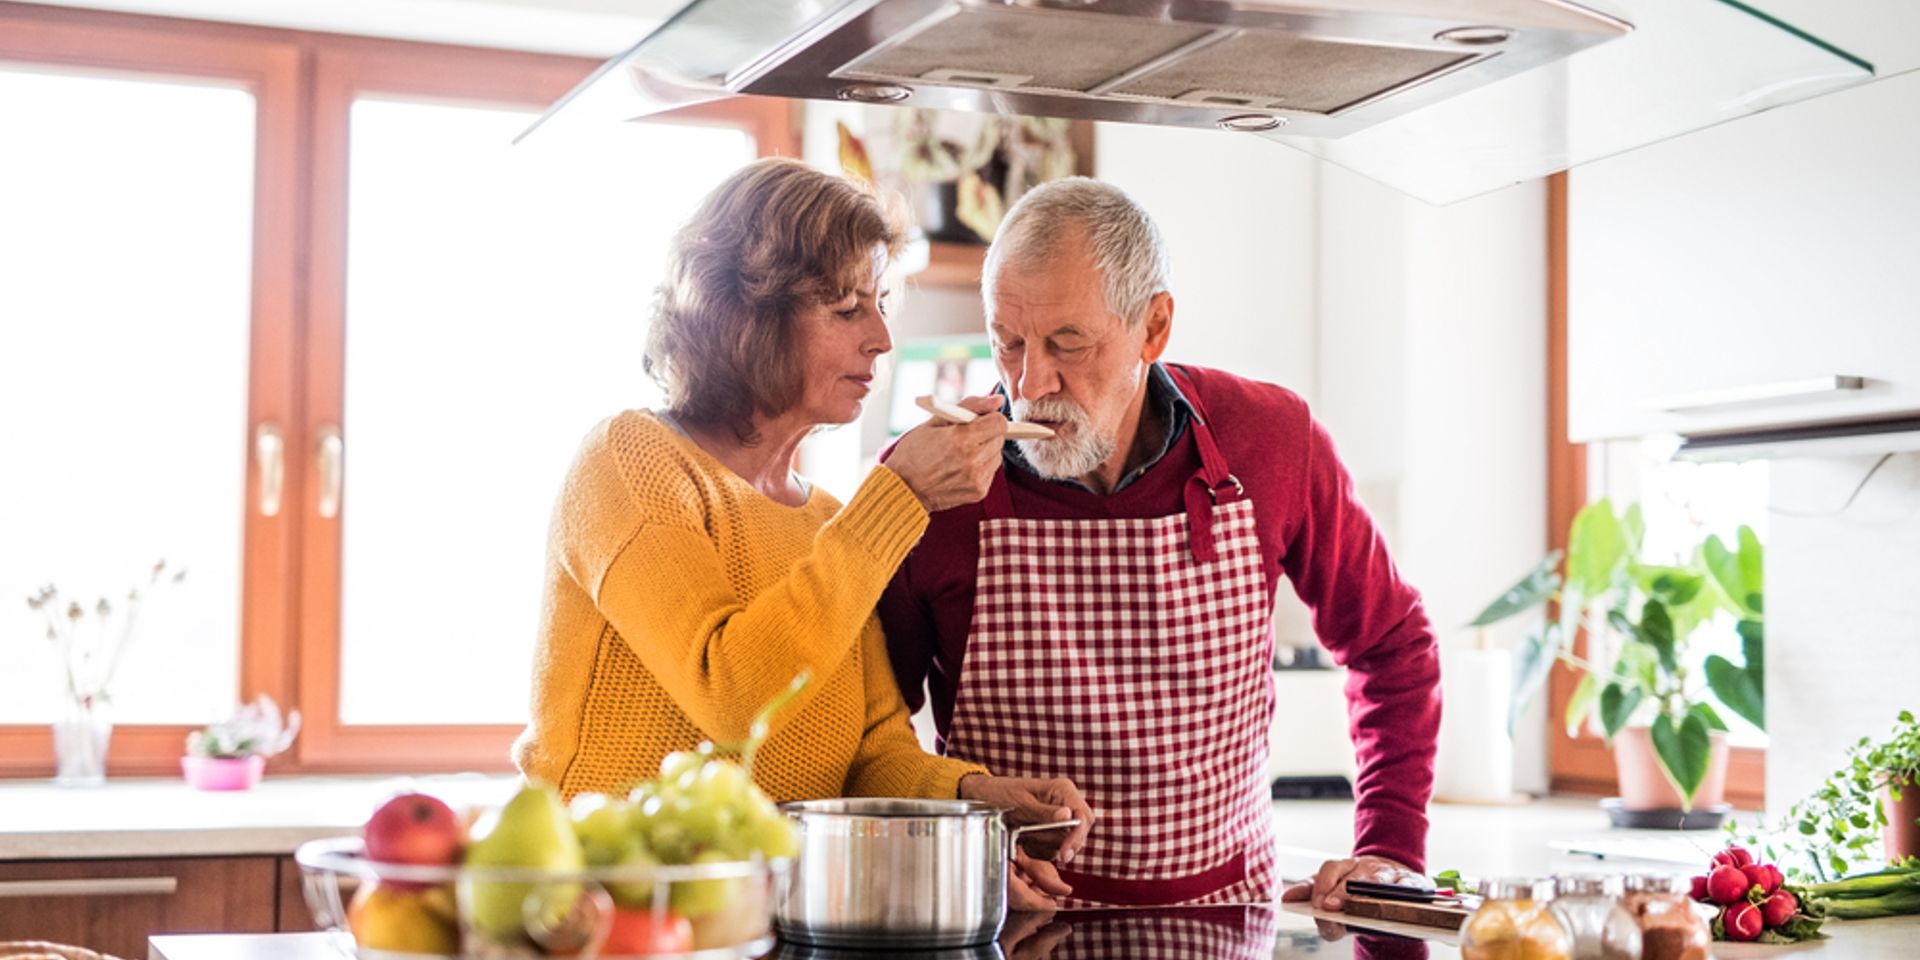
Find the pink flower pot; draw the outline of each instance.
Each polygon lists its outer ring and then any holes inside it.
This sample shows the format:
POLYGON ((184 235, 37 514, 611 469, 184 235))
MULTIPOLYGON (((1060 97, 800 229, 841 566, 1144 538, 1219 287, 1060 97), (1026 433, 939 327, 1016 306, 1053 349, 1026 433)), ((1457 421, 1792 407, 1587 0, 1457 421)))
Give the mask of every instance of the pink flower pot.
POLYGON ((264 770, 265 758, 256 755, 239 758, 221 758, 194 756, 181 757, 182 772, 187 783, 197 789, 213 791, 248 790, 259 782, 264 770))

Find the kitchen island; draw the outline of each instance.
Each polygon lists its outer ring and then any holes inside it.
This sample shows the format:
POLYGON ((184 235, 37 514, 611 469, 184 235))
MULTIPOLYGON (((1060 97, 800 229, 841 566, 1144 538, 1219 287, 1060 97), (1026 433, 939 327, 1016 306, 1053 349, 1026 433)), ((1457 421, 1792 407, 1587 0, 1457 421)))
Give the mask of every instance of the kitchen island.
MULTIPOLYGON (((1287 960, 1459 960, 1461 953, 1454 935, 1437 930, 1353 919, 1289 903, 1278 909, 1228 907, 1055 914, 1050 917, 1014 914, 999 946, 919 952, 831 950, 781 943, 767 960, 875 960, 894 956, 930 960, 1077 960, 1084 958, 1152 960, 1287 960)), ((1848 923, 1830 922, 1831 939, 1786 947, 1717 943, 1714 954, 1724 960, 1782 957, 1828 960, 1892 960, 1920 956, 1920 916, 1848 923)), ((345 960, 326 934, 277 934, 273 935, 194 935, 153 937, 147 960, 345 960)))

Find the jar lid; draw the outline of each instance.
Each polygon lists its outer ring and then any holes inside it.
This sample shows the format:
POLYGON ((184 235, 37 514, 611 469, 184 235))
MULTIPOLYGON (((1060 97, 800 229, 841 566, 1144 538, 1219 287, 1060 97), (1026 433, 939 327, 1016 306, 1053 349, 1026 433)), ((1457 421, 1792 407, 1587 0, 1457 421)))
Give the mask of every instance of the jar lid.
POLYGON ((1524 899, 1542 901, 1552 899, 1553 886, 1551 882, 1528 877, 1501 877, 1487 879, 1482 883, 1481 894, 1485 900, 1511 900, 1524 899))
POLYGON ((1555 877, 1553 882, 1555 895, 1559 897, 1579 896, 1594 897, 1619 897, 1624 891, 1623 879, 1616 875, 1571 875, 1555 877))
POLYGON ((1632 874, 1625 878, 1624 885, 1627 892, 1655 893, 1662 894, 1690 892, 1690 883, 1682 876, 1667 874, 1632 874))

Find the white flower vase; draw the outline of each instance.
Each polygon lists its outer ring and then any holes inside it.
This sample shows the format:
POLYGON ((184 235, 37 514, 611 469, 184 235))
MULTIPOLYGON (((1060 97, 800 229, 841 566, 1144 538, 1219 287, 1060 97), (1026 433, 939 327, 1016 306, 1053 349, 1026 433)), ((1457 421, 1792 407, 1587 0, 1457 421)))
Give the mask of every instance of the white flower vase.
POLYGON ((54 724, 53 732, 57 762, 55 784, 64 787, 99 787, 105 784, 108 752, 113 726, 110 703, 104 695, 68 696, 63 717, 54 724))

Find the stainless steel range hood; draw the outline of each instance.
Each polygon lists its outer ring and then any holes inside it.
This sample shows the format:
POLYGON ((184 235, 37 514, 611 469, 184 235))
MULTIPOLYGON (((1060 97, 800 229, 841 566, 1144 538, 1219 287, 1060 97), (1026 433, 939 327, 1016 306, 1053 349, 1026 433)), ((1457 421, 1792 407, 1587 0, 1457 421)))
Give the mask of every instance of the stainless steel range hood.
MULTIPOLYGON (((1593 0, 1056 0, 695 0, 623 55, 609 62, 541 118, 636 118, 740 93, 1223 129, 1275 139, 1434 203, 1450 202, 1744 115, 1865 82, 1877 74, 1870 59, 1748 4, 1717 0, 1634 0, 1629 7, 1603 9, 1593 0)), ((1889 0, 1838 0, 1818 6, 1818 16, 1896 5, 1889 0)))

